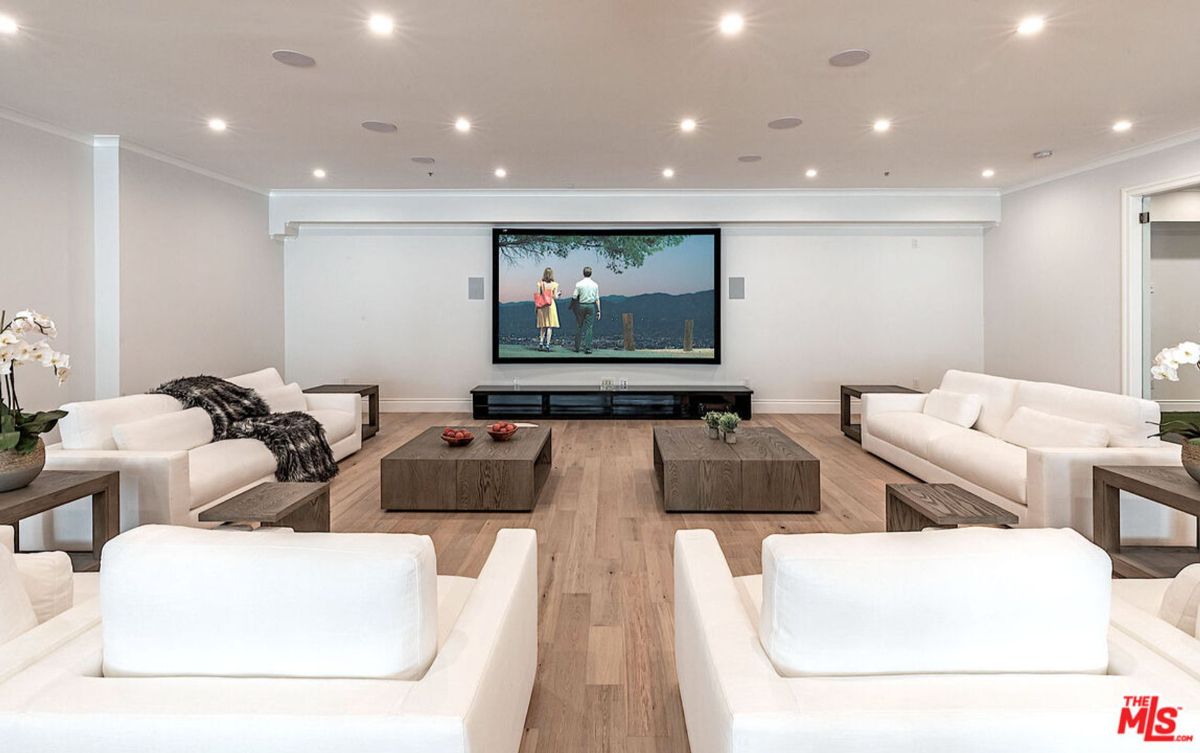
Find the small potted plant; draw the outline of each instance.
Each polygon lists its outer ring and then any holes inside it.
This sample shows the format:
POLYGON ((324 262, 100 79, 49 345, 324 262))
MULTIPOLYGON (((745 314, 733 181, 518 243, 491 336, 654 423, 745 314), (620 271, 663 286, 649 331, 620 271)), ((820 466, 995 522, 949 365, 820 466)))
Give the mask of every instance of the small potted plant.
POLYGON ((20 488, 29 484, 43 469, 45 462, 45 447, 40 435, 50 431, 66 413, 62 410, 29 412, 23 410, 17 395, 16 371, 23 366, 37 364, 52 370, 61 386, 66 380, 70 371, 68 356, 53 350, 48 342, 58 334, 53 321, 35 312, 26 310, 18 312, 12 320, 7 320, 4 313, 0 311, 0 492, 20 488))
POLYGON ((722 413, 715 411, 709 411, 704 414, 703 420, 707 428, 708 437, 715 440, 720 438, 720 433, 722 413))
POLYGON ((729 444, 734 444, 737 440, 736 431, 741 419, 736 413, 725 413, 720 416, 719 426, 725 442, 729 444))
POLYGON ((1158 424, 1160 431, 1153 435, 1161 438, 1166 441, 1177 443, 1181 445, 1181 461, 1186 472, 1195 480, 1200 482, 1200 422, 1180 419, 1167 421, 1158 424))

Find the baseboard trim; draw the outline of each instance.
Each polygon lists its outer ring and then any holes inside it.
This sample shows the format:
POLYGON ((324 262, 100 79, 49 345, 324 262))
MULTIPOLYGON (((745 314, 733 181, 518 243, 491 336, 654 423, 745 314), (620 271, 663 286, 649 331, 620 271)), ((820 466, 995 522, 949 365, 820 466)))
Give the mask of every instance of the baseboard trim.
MULTIPOLYGON (((380 397, 380 411, 387 413, 432 412, 472 412, 472 401, 468 398, 408 398, 380 397)), ((809 414, 837 414, 841 408, 837 399, 757 399, 753 400, 753 410, 757 413, 809 414)))

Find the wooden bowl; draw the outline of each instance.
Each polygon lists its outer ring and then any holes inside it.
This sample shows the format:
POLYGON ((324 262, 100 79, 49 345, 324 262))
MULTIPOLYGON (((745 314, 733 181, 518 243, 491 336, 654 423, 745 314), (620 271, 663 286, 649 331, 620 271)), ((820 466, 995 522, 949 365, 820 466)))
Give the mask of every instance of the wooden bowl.
POLYGON ((458 438, 449 437, 445 435, 441 435, 441 439, 447 443, 450 447, 459 447, 468 445, 475 439, 474 435, 468 434, 466 437, 458 438))
POLYGON ((490 430, 487 432, 492 439, 500 442, 509 440, 517 433, 518 429, 514 429, 510 431, 502 432, 490 430))

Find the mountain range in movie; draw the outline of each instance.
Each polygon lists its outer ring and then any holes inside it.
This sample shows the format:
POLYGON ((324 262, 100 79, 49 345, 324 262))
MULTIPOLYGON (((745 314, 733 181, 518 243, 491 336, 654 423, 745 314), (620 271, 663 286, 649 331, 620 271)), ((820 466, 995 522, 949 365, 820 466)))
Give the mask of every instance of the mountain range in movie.
MULTIPOLYGON (((694 320, 693 345, 697 348, 715 348, 714 327, 715 290, 710 290, 684 294, 651 293, 632 296, 601 296, 602 318, 594 324, 594 339, 597 347, 619 347, 623 339, 623 313, 632 313, 635 342, 640 349, 679 348, 682 344, 685 320, 694 320)), ((524 343, 537 338, 536 308, 531 300, 499 304, 499 343, 504 344, 524 343)), ((571 298, 564 296, 557 301, 560 328, 559 337, 573 337, 576 329, 575 317, 569 306, 571 298)))

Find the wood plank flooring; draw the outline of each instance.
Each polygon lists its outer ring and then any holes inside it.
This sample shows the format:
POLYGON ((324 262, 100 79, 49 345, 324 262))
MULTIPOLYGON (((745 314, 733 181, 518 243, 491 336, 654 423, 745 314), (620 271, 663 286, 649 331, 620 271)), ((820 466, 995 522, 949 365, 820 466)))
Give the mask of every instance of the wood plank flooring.
MULTIPOLYGON (((674 670, 672 543, 677 528, 714 529, 735 576, 761 572, 761 540, 770 533, 878 531, 884 528, 884 484, 914 479, 868 454, 840 434, 837 415, 762 415, 745 425, 778 427, 821 460, 822 511, 815 514, 668 514, 663 511, 652 463, 651 421, 550 421, 554 434, 553 471, 533 513, 420 513, 380 511, 379 459, 429 426, 479 423, 462 414, 384 414, 379 434, 343 463, 331 494, 332 527, 337 531, 416 532, 434 538, 440 574, 476 577, 501 527, 534 527, 539 539, 539 667, 522 746, 523 753, 564 753, 568 751, 685 753, 689 750, 674 670)), ((680 422, 656 422, 660 425, 687 425, 680 422)))

